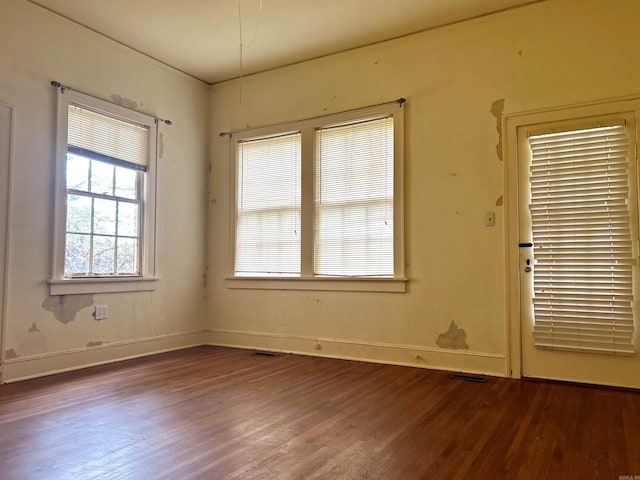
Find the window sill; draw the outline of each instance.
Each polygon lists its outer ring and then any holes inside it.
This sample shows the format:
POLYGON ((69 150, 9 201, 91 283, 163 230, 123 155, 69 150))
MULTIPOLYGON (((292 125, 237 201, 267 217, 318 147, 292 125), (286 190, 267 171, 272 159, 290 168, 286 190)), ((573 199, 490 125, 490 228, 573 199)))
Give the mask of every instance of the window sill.
POLYGON ((121 278, 79 278, 51 279, 47 280, 50 295, 89 294, 129 292, 151 291, 156 289, 157 277, 125 277, 121 278))
POLYGON ((344 277, 340 278, 310 277, 229 277, 225 279, 226 287, 232 289, 254 289, 277 290, 298 290, 368 292, 378 292, 405 293, 408 279, 404 278, 355 278, 344 277))

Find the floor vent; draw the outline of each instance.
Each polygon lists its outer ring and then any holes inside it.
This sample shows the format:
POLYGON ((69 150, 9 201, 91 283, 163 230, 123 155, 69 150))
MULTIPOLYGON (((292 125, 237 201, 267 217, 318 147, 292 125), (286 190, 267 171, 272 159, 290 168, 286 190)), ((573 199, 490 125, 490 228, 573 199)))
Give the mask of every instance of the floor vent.
POLYGON ((463 374, 452 374, 448 377, 452 379, 463 380, 473 382, 483 383, 487 381, 487 378, 485 377, 473 375, 463 374))
POLYGON ((265 352, 260 351, 252 353, 255 356, 270 357, 274 357, 278 356, 278 354, 271 352, 265 352))

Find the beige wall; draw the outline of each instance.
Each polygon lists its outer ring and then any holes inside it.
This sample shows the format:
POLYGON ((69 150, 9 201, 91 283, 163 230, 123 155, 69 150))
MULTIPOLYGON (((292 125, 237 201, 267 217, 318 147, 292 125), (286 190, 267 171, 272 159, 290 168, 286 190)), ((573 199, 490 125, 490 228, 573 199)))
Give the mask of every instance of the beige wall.
POLYGON ((640 67, 636 59, 640 44, 635 24, 640 15, 640 3, 634 0, 552 0, 384 43, 212 86, 210 131, 212 171, 210 182, 209 299, 210 342, 501 374, 506 374, 507 332, 504 248, 503 163, 495 151, 499 139, 495 111, 504 99, 505 113, 546 108, 639 93, 640 67), (228 138, 219 138, 218 132, 294 120, 388 101, 406 97, 406 235, 408 287, 407 294, 234 290, 225 288, 229 239, 229 164, 228 138), (453 321, 466 332, 468 349, 442 350, 435 342, 453 321), (497 226, 484 227, 484 212, 496 212, 497 226))
POLYGON ((200 342, 205 324, 203 274, 205 266, 206 152, 206 126, 208 111, 208 86, 153 61, 23 0, 0 0, 0 101, 15 107, 9 258, 7 283, 6 326, 3 353, 6 380, 200 342), (56 92, 48 83, 55 80, 109 100, 113 94, 137 102, 140 110, 173 120, 173 126, 161 126, 163 151, 158 161, 158 208, 157 247, 159 280, 157 292, 104 294, 82 299, 77 296, 51 297, 49 302, 62 304, 65 312, 61 322, 42 304, 49 297, 46 281, 51 275, 51 254, 56 92), (94 304, 108 304, 111 318, 100 323, 92 318, 94 304), (76 304, 86 305, 74 314, 76 304))

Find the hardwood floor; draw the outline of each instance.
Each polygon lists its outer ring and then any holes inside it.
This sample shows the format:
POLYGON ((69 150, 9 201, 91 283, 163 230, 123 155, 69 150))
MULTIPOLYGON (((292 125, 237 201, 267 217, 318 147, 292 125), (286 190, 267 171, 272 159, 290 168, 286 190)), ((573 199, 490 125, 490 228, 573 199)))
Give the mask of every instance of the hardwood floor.
POLYGON ((255 356, 251 351, 213 347, 201 347, 0 386, 0 478, 4 480, 53 479, 392 479, 617 479, 640 474, 640 392, 537 381, 491 378, 484 384, 451 379, 447 372, 282 354, 275 357, 255 356))

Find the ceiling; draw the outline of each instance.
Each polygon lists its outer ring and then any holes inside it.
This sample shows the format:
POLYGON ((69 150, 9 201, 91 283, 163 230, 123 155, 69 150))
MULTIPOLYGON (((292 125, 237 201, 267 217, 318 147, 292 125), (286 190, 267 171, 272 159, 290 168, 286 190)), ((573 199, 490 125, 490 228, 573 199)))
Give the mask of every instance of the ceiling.
POLYGON ((538 0, 107 0, 27 0, 208 83, 214 83, 343 51, 531 3, 538 0), (242 68, 240 58, 240 30, 242 35, 242 68))

